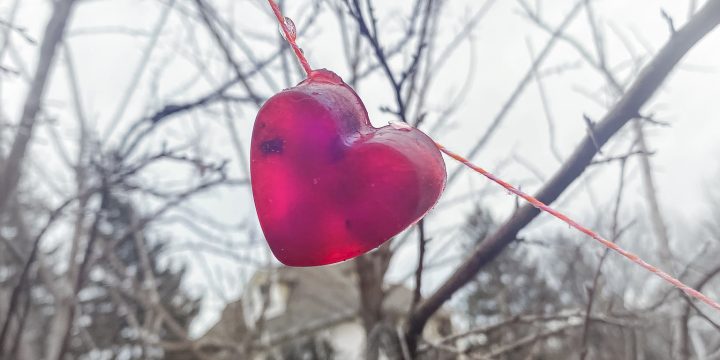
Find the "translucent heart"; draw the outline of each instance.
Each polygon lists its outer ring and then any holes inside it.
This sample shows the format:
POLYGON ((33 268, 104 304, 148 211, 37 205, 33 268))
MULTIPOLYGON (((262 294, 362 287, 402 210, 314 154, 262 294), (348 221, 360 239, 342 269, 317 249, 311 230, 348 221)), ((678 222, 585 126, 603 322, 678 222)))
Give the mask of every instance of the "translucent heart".
POLYGON ((335 74, 326 70, 315 70, 305 81, 270 98, 259 111, 254 126, 251 147, 251 180, 256 209, 266 240, 277 259, 289 266, 312 266, 329 264, 353 258, 379 246, 420 219, 434 206, 443 190, 446 178, 444 162, 433 141, 419 130, 409 127, 387 126, 376 129, 371 125, 365 107, 356 93, 335 74))

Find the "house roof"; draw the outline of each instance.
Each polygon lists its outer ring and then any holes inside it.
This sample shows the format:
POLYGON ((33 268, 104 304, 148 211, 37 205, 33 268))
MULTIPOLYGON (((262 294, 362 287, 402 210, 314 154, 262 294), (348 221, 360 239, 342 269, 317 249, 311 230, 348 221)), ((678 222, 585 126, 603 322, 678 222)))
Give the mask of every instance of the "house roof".
MULTIPOLYGON (((275 270, 278 281, 287 285, 289 290, 285 313, 272 318, 266 319, 264 325, 270 334, 280 334, 286 332, 291 332, 299 328, 305 329, 315 326, 321 327, 334 322, 346 320, 355 317, 360 307, 360 295, 358 289, 354 263, 349 261, 339 264, 321 267, 299 268, 282 267, 275 270)), ((389 315, 397 315, 404 314, 408 311, 412 297, 412 291, 403 286, 396 286, 386 294, 382 309, 389 315)), ((258 274, 261 281, 265 274, 258 274)))
MULTIPOLYGON (((286 286, 287 297, 284 311, 278 315, 264 319, 263 325, 263 333, 267 334, 270 343, 277 343, 301 334, 310 333, 357 317, 360 298, 355 271, 354 262, 346 262, 329 266, 301 268, 280 267, 267 271, 258 271, 250 281, 249 290, 267 282, 268 277, 273 279, 273 283, 286 286)), ((218 339, 238 341, 246 331, 243 302, 239 300, 226 306, 220 320, 205 336, 218 339)), ((387 292, 383 305, 384 312, 390 317, 403 316, 408 311, 413 295, 411 290, 402 285, 391 287, 387 292)))

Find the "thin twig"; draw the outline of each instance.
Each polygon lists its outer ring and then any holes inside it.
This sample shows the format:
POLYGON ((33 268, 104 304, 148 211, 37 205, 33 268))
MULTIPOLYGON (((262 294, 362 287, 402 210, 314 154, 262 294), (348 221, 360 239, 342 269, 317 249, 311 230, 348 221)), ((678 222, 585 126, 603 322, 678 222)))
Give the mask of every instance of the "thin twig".
MULTIPOLYGON (((524 90, 533 78, 534 69, 538 69, 551 52, 559 37, 579 12, 583 1, 579 0, 565 17, 557 29, 553 31, 552 37, 548 40, 544 47, 532 63, 509 97, 502 106, 499 111, 487 127, 484 133, 467 153, 466 158, 471 159, 484 148, 496 131, 524 90)), ((449 174, 446 187, 448 188, 456 181, 462 170, 462 167, 457 167, 449 174)))
POLYGON ((157 42, 168 19, 176 0, 169 0, 169 3, 164 8, 157 22, 150 38, 144 49, 143 54, 125 91, 111 119, 108 127, 105 131, 102 138, 108 140, 120 122, 133 96, 137 91, 137 87, 149 63, 154 49, 156 48, 157 42))
POLYGON ((211 11, 211 7, 202 0, 195 0, 195 3, 203 21, 210 32, 216 43, 222 51, 226 59, 227 63, 231 66, 240 82, 245 88, 248 95, 257 106, 261 105, 262 101, 241 70, 239 64, 234 58, 231 51, 221 36, 219 31, 214 23, 209 17, 208 12, 211 11))
MULTIPOLYGON (((592 284, 588 289, 588 300, 585 313, 583 328, 581 339, 581 346, 580 359, 584 360, 588 352, 587 344, 591 320, 591 315, 595 299, 596 299, 599 279, 602 271, 602 267, 606 260, 609 253, 609 248, 606 248, 603 252, 598 263, 595 273, 593 277, 592 284)), ((620 164, 619 182, 614 207, 611 230, 612 237, 611 238, 613 243, 617 242, 620 236, 619 225, 619 214, 625 183, 626 160, 622 160, 620 164)))
MULTIPOLYGON (((548 127, 549 140, 551 152, 558 162, 562 162, 563 158, 557 146, 554 117, 550 105, 542 78, 539 74, 539 69, 536 67, 532 67, 532 74, 537 86, 548 127)), ((536 60, 532 44, 528 39, 526 42, 532 63, 535 64, 536 60)))
POLYGON ((50 215, 45 225, 34 239, 30 254, 25 262, 17 283, 11 294, 9 304, 2 329, 0 332, 0 354, 3 354, 3 347, 5 343, 12 315, 15 311, 16 306, 19 299, 20 293, 25 285, 31 267, 38 255, 41 241, 51 226, 55 224, 55 220, 61 215, 65 208, 72 204, 77 198, 75 197, 67 200, 54 210, 50 215))
POLYGON ((424 219, 421 219, 418 223, 417 230, 418 228, 418 263, 417 268, 415 274, 415 287, 411 303, 410 313, 414 312, 415 308, 420 301, 421 297, 422 279, 426 248, 426 244, 427 240, 425 236, 425 228, 424 219))

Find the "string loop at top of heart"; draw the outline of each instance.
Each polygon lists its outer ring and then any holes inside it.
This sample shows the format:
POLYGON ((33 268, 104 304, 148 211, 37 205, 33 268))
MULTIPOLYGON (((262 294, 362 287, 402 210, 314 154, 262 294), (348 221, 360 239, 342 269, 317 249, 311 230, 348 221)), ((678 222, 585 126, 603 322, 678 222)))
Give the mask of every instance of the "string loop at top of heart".
POLYGON ((312 69, 309 64, 302 51, 296 43, 296 30, 294 25, 291 20, 283 15, 277 3, 273 0, 267 0, 272 9, 278 21, 285 39, 292 48, 296 57, 305 71, 306 75, 310 76, 312 69))

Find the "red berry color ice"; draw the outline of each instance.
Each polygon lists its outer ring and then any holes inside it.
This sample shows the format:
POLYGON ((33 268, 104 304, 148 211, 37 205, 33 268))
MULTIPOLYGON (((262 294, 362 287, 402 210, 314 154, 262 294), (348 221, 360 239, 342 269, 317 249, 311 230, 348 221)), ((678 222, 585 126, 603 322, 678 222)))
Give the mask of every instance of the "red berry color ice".
POLYGON ((366 110, 360 98, 339 76, 328 70, 316 70, 303 82, 272 97, 262 106, 255 121, 251 146, 251 180, 254 199, 261 227, 273 253, 282 263, 292 266, 312 266, 329 264, 353 258, 375 248, 422 218, 437 201, 444 187, 446 176, 445 167, 440 153, 432 140, 418 129, 387 126, 376 129, 370 124, 366 110))

